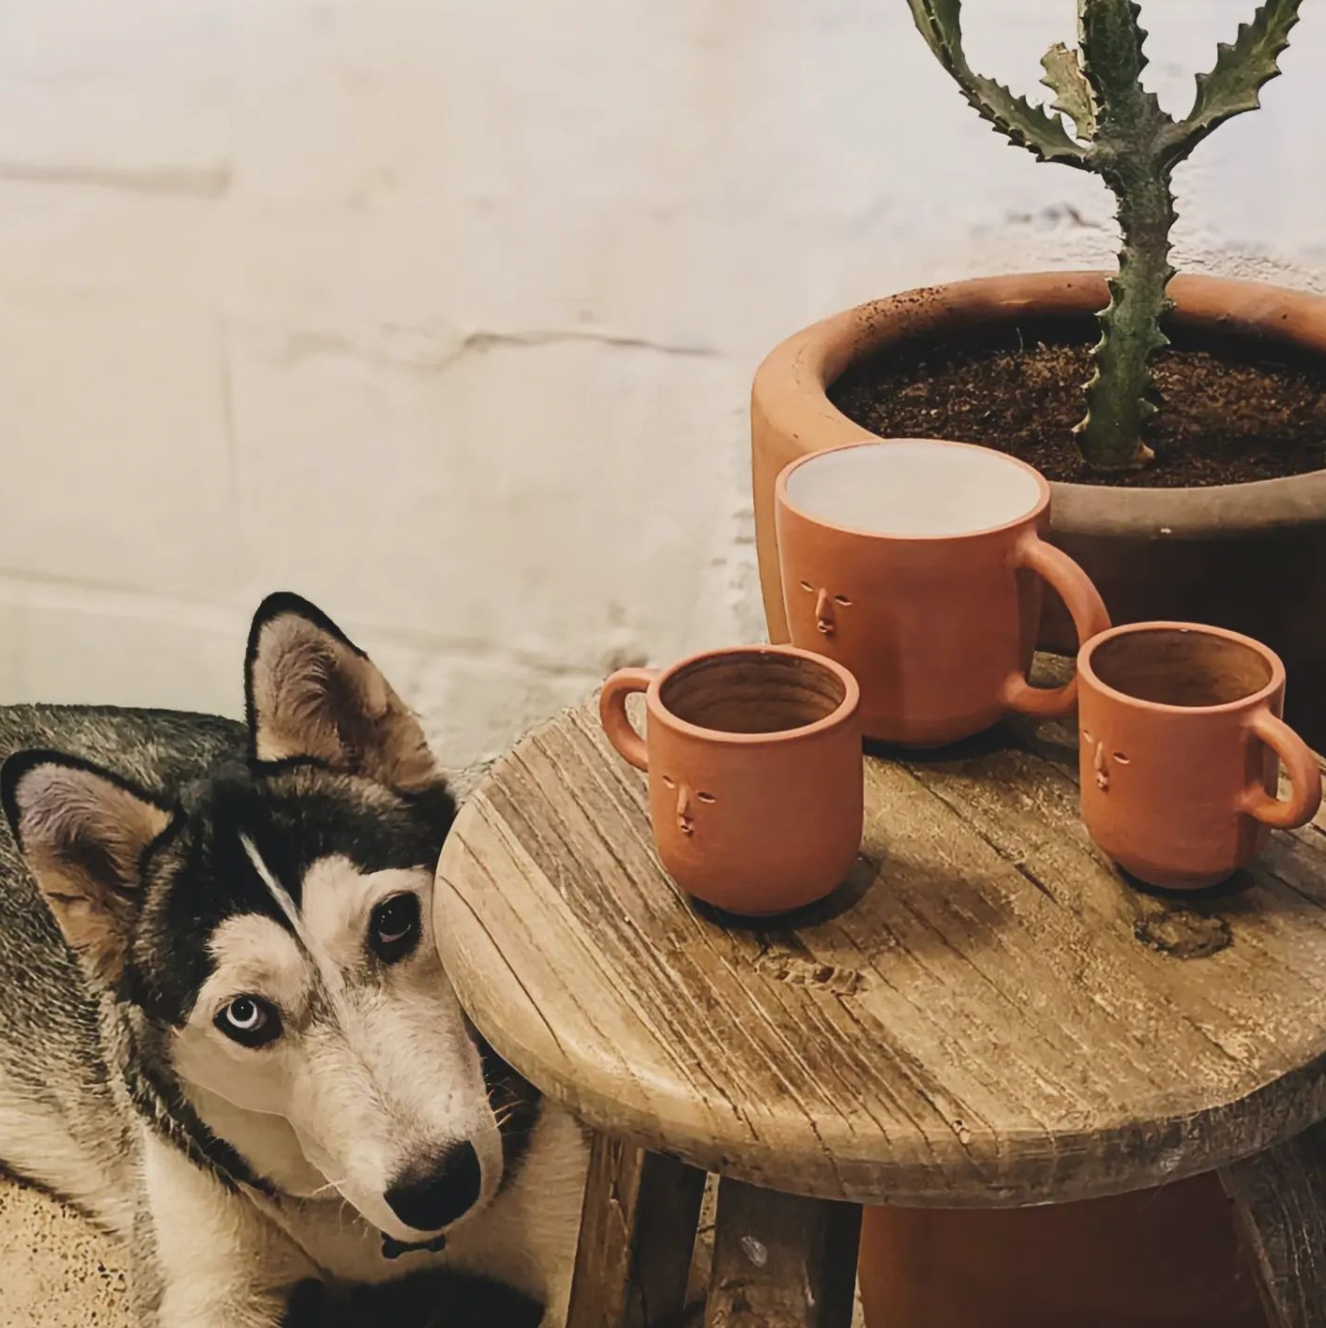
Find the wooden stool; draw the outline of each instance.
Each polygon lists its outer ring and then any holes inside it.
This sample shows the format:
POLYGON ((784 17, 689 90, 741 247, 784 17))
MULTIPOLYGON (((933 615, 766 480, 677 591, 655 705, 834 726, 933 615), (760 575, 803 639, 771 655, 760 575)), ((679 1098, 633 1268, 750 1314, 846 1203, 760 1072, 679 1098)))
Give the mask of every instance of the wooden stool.
POLYGON ((837 1328, 849 1324, 860 1205, 1011 1207, 1108 1196, 1217 1168, 1241 1211, 1278 1324, 1326 1326, 1326 1125, 1326 1038, 1326 822, 1278 836, 1260 865, 1213 897, 1161 899, 1130 888, 1094 848, 1077 816, 1075 734, 1059 725, 999 732, 942 754, 866 759, 867 827, 858 868, 835 896, 798 917, 760 925, 724 921, 681 895, 660 867, 651 843, 643 779, 607 746, 592 701, 536 731, 494 769, 461 814, 442 858, 435 904, 438 941, 462 1002, 483 1034, 525 1077, 597 1130, 570 1319, 573 1328, 657 1328, 678 1321, 706 1170, 722 1176, 708 1325, 837 1328))

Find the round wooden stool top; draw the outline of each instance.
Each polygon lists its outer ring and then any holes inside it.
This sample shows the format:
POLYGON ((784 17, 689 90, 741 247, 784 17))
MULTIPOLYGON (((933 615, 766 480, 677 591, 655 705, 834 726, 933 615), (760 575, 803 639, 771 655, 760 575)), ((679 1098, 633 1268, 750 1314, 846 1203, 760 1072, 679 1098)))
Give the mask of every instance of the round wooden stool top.
POLYGON ((733 925, 683 897, 656 861, 647 817, 644 780, 607 746, 592 700, 537 730, 496 766, 461 813, 441 860, 434 914, 440 948, 463 1005, 500 1054, 542 1090, 600 1130, 756 1185, 823 1198, 912 1205, 1005 1206, 1106 1195, 1225 1165, 1300 1132, 1326 1115, 1326 844, 1321 823, 1276 838, 1261 864, 1213 897, 1154 898, 1128 886, 1094 848, 1077 816, 1075 736, 1061 726, 987 735, 957 752, 866 759, 867 829, 856 871, 835 897, 789 922, 733 925))

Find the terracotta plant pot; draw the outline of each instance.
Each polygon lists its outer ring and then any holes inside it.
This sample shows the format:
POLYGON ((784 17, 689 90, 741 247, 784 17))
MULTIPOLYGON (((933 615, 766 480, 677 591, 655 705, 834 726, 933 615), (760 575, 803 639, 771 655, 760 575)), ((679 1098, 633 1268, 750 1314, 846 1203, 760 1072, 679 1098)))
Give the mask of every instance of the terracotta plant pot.
MULTIPOLYGON (((1209 488, 1148 489, 1052 483, 1051 540, 1080 563, 1100 591, 1115 623, 1164 618, 1212 622, 1263 640, 1285 659, 1291 681, 1289 717, 1314 746, 1326 746, 1326 499, 1326 470, 1300 476, 1209 488)), ((771 640, 787 640, 775 538, 774 482, 784 465, 809 452, 874 437, 831 405, 825 390, 853 363, 919 341, 963 342, 1015 324, 1025 328, 1085 319, 1108 301, 1104 274, 1061 272, 982 279, 923 289, 862 305, 807 328, 776 347, 755 377, 752 399, 753 481, 760 573, 771 640)), ((1326 358, 1326 298, 1256 283, 1183 275, 1172 282, 1173 328, 1275 349, 1286 346, 1326 358)), ((1050 598, 1041 631, 1041 644, 1066 652, 1074 650, 1072 628, 1061 608, 1050 598)))
POLYGON ((824 897, 845 879, 858 854, 863 830, 864 796, 858 684, 841 665, 793 647, 734 647, 693 656, 661 672, 625 668, 606 680, 599 708, 608 739, 629 763, 648 772, 651 822, 662 863, 683 890, 727 912, 763 916, 802 907, 824 897), (636 692, 646 693, 646 737, 640 738, 625 712, 627 697, 636 692))
POLYGON ((1110 625, 1099 596, 1078 565, 1040 537, 1048 522, 1050 487, 1035 469, 996 451, 934 439, 855 443, 795 460, 778 476, 776 500, 783 595, 793 644, 827 654, 852 672, 861 686, 862 727, 868 738, 911 746, 938 746, 979 733, 1011 710, 1048 717, 1067 715, 1076 701, 1076 683, 1041 690, 1026 681, 1041 611, 1041 578, 1055 587, 1072 610, 1078 640, 1084 642, 1110 625))
POLYGON ((1155 1189, 1107 1199, 1018 1210, 867 1210, 863 1227, 860 1280, 868 1328, 1267 1328, 1255 1276, 1238 1242, 1233 1210, 1214 1175, 1203 1175, 1155 1189))
POLYGON ((1322 801, 1322 778, 1313 752, 1282 720, 1286 674, 1280 659, 1262 644, 1234 632, 1192 624, 1159 622, 1125 625, 1092 638, 1079 653, 1081 806, 1084 821, 1097 844, 1124 869, 1147 884, 1173 890, 1213 886, 1252 862, 1266 847, 1272 827, 1293 828, 1309 822, 1322 801), (1289 774, 1291 789, 1286 800, 1275 797, 1281 761, 1289 774))

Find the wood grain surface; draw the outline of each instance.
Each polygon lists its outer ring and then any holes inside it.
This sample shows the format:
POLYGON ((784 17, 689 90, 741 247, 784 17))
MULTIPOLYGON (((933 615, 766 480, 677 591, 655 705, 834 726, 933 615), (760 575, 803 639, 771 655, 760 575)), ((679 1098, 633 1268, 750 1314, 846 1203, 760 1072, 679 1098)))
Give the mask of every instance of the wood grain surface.
POLYGON ((997 732, 939 756, 870 756, 864 764, 868 819, 860 860, 842 890, 808 915, 765 925, 731 925, 682 896, 657 863, 647 821, 644 780, 606 745, 591 700, 551 721, 496 766, 461 813, 441 861, 435 907, 439 945, 463 1003, 497 1050, 544 1090, 601 1130, 753 1184, 825 1198, 921 1206, 1006 1206, 1107 1195, 1226 1165, 1296 1135, 1326 1114, 1326 844, 1321 823, 1276 838, 1261 863, 1213 896, 1157 898, 1135 891, 1094 848, 1077 816, 1075 734, 1061 726, 997 732))
POLYGON ((726 1178, 719 1187, 717 1229, 711 1281, 704 1328, 852 1328, 861 1210, 855 1205, 769 1192, 726 1178))
POLYGON ((1222 1182, 1239 1209, 1247 1245, 1257 1262, 1268 1312, 1276 1328, 1319 1328, 1326 1323, 1326 1125, 1319 1125, 1300 1136, 1235 1165, 1222 1173, 1222 1182))
POLYGON ((595 1140, 589 1169, 567 1328, 679 1328, 683 1321, 694 1247, 706 1182, 706 1174, 670 1158, 600 1134, 595 1140))

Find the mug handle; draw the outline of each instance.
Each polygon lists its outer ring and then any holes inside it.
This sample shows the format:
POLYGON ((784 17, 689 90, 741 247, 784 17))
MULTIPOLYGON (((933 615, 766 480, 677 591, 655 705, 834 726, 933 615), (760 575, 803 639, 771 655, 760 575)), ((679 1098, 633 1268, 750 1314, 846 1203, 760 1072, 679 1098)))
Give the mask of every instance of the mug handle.
POLYGON ((656 676, 656 671, 637 668, 626 668, 613 673, 604 683, 600 697, 600 716, 602 725, 610 741, 619 754, 638 770, 648 771, 648 762, 646 743, 632 726, 626 711, 626 699, 632 694, 646 691, 656 676))
MULTIPOLYGON (((1082 568, 1071 557, 1031 532, 1014 549, 1013 566, 1031 570, 1043 578, 1061 597, 1071 614, 1080 646, 1111 626, 1108 613, 1097 589, 1082 568)), ((1024 714, 1046 718, 1060 718, 1073 709, 1077 695, 1077 677, 1057 688, 1033 687, 1021 673, 1013 673, 1005 684, 1003 700, 1007 707, 1024 714)))
POLYGON ((1280 799, 1269 794, 1257 784, 1243 794, 1241 809, 1262 823, 1275 828, 1290 829, 1302 826, 1314 817, 1322 801, 1322 775, 1315 755, 1305 742, 1282 720, 1268 710, 1258 710, 1252 716, 1249 726, 1251 733, 1274 750, 1281 759, 1290 778, 1291 792, 1287 799, 1280 799))

